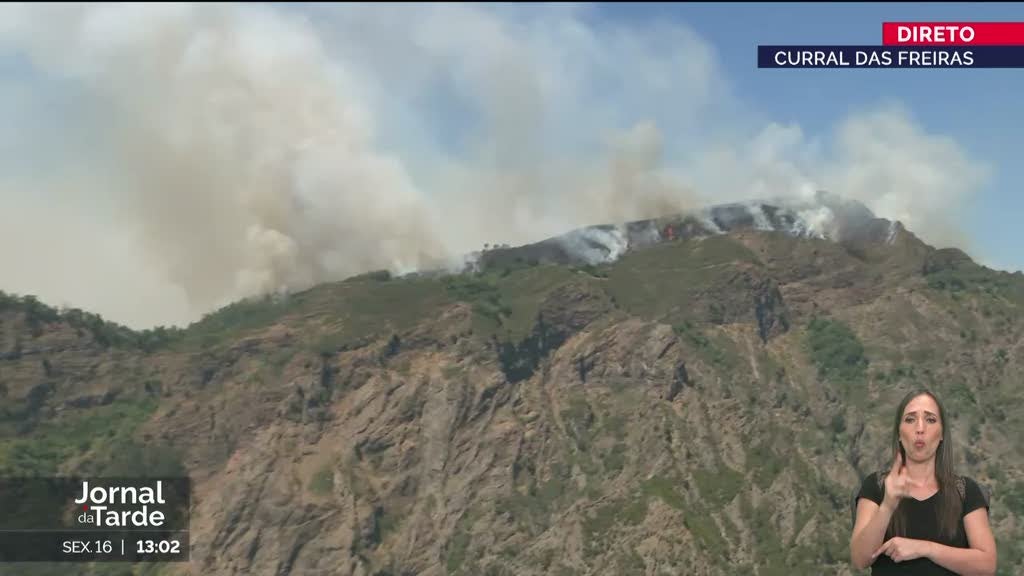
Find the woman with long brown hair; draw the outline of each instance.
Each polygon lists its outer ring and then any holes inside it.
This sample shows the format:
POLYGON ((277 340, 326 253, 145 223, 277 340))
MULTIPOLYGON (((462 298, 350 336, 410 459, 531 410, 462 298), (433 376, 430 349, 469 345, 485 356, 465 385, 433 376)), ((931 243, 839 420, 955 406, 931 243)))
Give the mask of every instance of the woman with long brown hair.
POLYGON ((910 393, 902 400, 896 412, 892 440, 893 463, 890 470, 871 474, 863 482, 857 500, 856 518, 850 544, 852 561, 858 569, 872 566, 872 574, 929 575, 933 574, 990 575, 996 572, 996 545, 989 523, 987 499, 978 484, 971 478, 959 476, 955 473, 951 451, 950 432, 945 410, 935 394, 925 389, 910 393))

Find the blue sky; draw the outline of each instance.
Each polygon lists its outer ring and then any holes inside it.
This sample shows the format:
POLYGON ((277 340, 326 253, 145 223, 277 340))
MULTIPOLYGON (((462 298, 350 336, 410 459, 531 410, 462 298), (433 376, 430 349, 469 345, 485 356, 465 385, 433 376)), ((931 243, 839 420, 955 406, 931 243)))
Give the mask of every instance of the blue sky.
POLYGON ((0 211, 0 289, 91 310, 135 327, 187 323, 237 298, 269 291, 296 290, 370 269, 402 271, 451 264, 486 243, 526 243, 590 224, 634 219, 721 202, 790 195, 821 187, 862 201, 882 217, 899 220, 932 245, 961 247, 983 264, 1012 271, 1024 268, 1019 150, 1024 76, 1017 70, 757 70, 757 44, 880 44, 882 21, 1019 21, 1014 5, 845 4, 675 4, 384 5, 320 4, 0 6, 0 149, 0 204, 15 209, 0 211))

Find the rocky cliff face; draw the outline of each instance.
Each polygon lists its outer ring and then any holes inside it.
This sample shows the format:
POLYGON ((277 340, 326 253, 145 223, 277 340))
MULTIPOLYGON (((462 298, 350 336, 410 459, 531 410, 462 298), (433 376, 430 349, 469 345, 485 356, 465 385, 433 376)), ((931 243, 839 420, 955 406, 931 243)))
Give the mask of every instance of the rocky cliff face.
MULTIPOLYGON (((980 268, 959 251, 931 249, 900 228, 870 221, 858 234, 835 240, 750 227, 636 243, 612 262, 493 259, 472 275, 397 279, 375 274, 319 287, 285 300, 242 304, 213 315, 176 337, 147 347, 97 337, 97 330, 6 297, 0 309, 0 467, 7 474, 89 471, 141 474, 182 472, 194 478, 191 563, 137 568, 139 574, 397 575, 402 574, 848 574, 849 498, 862 476, 884 464, 894 406, 910 387, 930 386, 947 402, 960 470, 991 487, 1001 575, 1024 570, 1024 456, 1018 438, 1024 426, 1021 380, 1024 369, 1024 278, 980 268)), ((76 566, 77 573, 122 573, 114 566, 76 566)), ((24 565, 24 574, 48 569, 41 565, 24 565)))

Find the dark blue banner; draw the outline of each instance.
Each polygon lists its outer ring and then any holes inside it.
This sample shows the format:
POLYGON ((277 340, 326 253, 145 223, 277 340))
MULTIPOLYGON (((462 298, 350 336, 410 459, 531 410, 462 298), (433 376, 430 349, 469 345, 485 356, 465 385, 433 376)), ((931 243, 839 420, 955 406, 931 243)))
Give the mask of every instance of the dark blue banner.
POLYGON ((758 68, 1024 68, 1024 46, 957 46, 953 47, 917 46, 793 46, 759 45, 758 50, 758 68))

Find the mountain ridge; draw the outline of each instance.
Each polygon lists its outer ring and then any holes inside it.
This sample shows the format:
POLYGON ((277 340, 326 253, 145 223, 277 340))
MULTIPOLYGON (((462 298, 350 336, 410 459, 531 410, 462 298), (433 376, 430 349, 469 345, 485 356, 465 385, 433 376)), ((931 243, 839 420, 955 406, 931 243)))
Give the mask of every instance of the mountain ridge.
POLYGON ((909 234, 899 222, 878 218, 862 203, 820 190, 810 199, 781 198, 719 204, 675 214, 617 224, 602 224, 578 228, 554 237, 515 247, 505 245, 470 254, 470 270, 476 270, 480 266, 499 266, 510 260, 573 265, 607 263, 613 261, 626 251, 665 241, 692 239, 747 229, 782 232, 792 236, 835 240, 841 243, 883 242, 892 244, 899 234, 909 234))
MULTIPOLYGON (((878 218, 862 203, 819 190, 812 199, 798 200, 790 198, 767 199, 711 205, 704 208, 618 224, 598 224, 579 228, 535 242, 515 246, 497 245, 467 254, 463 267, 416 271, 402 275, 412 277, 471 273, 489 269, 529 264, 592 265, 610 262, 626 251, 666 241, 700 238, 737 230, 779 231, 793 236, 827 239, 852 246, 859 242, 878 242, 884 234, 887 243, 893 243, 899 233, 909 235, 914 243, 924 244, 898 222, 878 218)), ((168 339, 168 335, 189 328, 160 326, 138 330, 104 319, 97 314, 73 307, 53 308, 32 295, 20 296, 3 292, 0 286, 0 306, 24 305, 35 316, 50 321, 65 314, 68 322, 106 333, 113 341, 130 340, 137 334, 143 349, 168 339)), ((287 292, 249 297, 223 307, 227 309, 241 302, 288 298, 287 292)), ((392 272, 378 269, 348 279, 364 276, 391 278, 392 272)), ((218 311, 211 311, 189 326, 200 323, 218 311)))
MULTIPOLYGON (((838 241, 756 228, 756 220, 721 233, 683 236, 626 249, 612 261, 531 262, 520 252, 483 253, 477 270, 461 274, 393 276, 376 272, 276 299, 233 304, 163 341, 97 338, 94 320, 41 317, 40 304, 0 304, 0 467, 4 475, 83 472, 143 475, 160 469, 194 478, 192 562, 134 569, 139 574, 498 574, 854 574, 848 560, 849 494, 861 477, 884 463, 893 408, 906 389, 924 384, 937 390, 950 410, 958 467, 993 488, 993 524, 999 545, 1001 575, 1024 568, 1024 455, 1014 432, 1024 424, 1020 384, 1024 366, 1024 282, 1019 276, 987 270, 956 249, 933 249, 897 225, 875 221, 838 241)), ((75 566, 76 574, 111 574, 124 566, 75 566)), ((25 565, 23 574, 46 573, 44 566, 25 565)))

